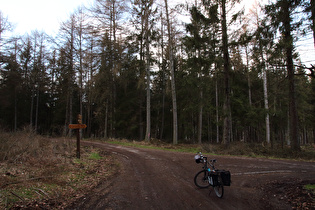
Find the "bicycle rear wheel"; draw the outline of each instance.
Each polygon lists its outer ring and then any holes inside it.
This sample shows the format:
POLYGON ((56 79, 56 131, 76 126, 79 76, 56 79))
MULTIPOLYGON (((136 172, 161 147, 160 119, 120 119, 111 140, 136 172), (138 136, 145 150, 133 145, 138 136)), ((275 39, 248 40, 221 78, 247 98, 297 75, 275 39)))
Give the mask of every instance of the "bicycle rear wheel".
POLYGON ((200 188, 206 188, 210 186, 210 184, 208 178, 208 171, 206 170, 202 170, 200 171, 195 175, 194 180, 195 185, 200 188))
POLYGON ((224 189, 223 182, 221 176, 218 177, 218 182, 216 186, 213 187, 216 195, 218 196, 216 197, 222 198, 224 193, 224 189))

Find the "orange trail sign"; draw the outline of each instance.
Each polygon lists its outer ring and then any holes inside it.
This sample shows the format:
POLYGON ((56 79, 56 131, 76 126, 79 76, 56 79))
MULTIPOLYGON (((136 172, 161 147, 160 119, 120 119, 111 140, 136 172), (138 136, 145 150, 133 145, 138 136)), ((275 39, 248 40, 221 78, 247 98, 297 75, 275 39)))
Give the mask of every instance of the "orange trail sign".
POLYGON ((69 129, 74 129, 76 130, 77 140, 77 158, 80 159, 80 134, 79 129, 84 129, 88 126, 85 124, 81 124, 81 121, 80 116, 82 115, 79 115, 78 120, 79 124, 69 124, 69 129))
POLYGON ((84 129, 88 126, 85 124, 69 124, 68 128, 69 127, 71 129, 84 129))

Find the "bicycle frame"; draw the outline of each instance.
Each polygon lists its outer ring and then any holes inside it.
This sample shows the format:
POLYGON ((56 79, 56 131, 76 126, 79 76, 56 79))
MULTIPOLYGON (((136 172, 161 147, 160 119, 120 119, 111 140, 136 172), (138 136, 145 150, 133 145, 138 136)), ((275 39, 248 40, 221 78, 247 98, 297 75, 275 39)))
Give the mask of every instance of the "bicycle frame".
POLYGON ((210 162, 206 159, 208 158, 206 157, 202 155, 201 154, 200 158, 203 162, 204 166, 203 165, 203 169, 210 171, 209 172, 211 171, 215 171, 215 167, 214 164, 216 161, 216 159, 211 159, 210 162), (210 167, 207 166, 209 165, 210 167))
POLYGON ((221 174, 217 172, 220 170, 216 170, 214 164, 216 161, 216 159, 211 159, 210 161, 200 153, 200 154, 195 156, 195 159, 197 163, 203 163, 203 170, 199 171, 195 176, 194 181, 196 186, 200 188, 207 188, 210 186, 212 186, 217 196, 217 197, 221 198, 223 197, 224 189, 221 174))
POLYGON ((207 171, 208 171, 208 176, 209 184, 214 187, 215 185, 216 187, 218 183, 218 179, 217 176, 221 176, 220 175, 216 173, 216 170, 214 164, 216 161, 216 159, 211 159, 210 162, 207 160, 207 157, 203 157, 204 163, 203 169, 207 171), (209 164, 209 168, 208 166, 209 164))

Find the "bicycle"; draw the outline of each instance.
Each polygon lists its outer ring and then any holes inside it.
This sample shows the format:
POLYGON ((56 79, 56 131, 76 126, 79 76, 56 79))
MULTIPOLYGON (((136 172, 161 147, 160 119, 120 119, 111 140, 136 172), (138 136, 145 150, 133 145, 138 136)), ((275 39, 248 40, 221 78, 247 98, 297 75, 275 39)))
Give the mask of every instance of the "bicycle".
POLYGON ((224 186, 230 186, 231 181, 230 180, 230 173, 229 171, 221 170, 216 170, 214 164, 216 163, 216 159, 212 159, 208 161, 207 157, 203 156, 200 151, 200 153, 195 156, 195 159, 196 163, 203 163, 203 170, 200 171, 195 175, 194 180, 195 185, 200 188, 207 188, 210 186, 212 186, 214 190, 217 197, 222 198, 224 193, 224 186))

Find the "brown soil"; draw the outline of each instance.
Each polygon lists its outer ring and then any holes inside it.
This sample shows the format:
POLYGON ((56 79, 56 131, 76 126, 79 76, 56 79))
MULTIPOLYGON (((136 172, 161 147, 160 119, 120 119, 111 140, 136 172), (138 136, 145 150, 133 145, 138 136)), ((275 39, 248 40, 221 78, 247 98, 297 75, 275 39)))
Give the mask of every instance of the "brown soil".
POLYGON ((188 209, 293 209, 315 209, 315 198, 313 193, 302 188, 306 184, 315 184, 315 166, 314 162, 309 162, 252 158, 220 156, 211 156, 210 159, 217 158, 216 169, 230 170, 232 178, 232 183, 230 187, 225 187, 224 195, 221 199, 216 196, 212 189, 200 189, 195 186, 193 180, 195 174, 200 170, 202 166, 194 162, 194 155, 187 153, 172 152, 157 150, 126 147, 104 143, 81 142, 84 145, 95 146, 105 151, 113 154, 121 164, 122 170, 115 176, 109 180, 101 180, 98 186, 89 191, 69 205, 66 209, 188 209))

